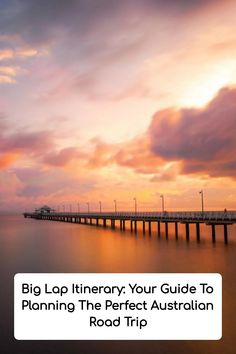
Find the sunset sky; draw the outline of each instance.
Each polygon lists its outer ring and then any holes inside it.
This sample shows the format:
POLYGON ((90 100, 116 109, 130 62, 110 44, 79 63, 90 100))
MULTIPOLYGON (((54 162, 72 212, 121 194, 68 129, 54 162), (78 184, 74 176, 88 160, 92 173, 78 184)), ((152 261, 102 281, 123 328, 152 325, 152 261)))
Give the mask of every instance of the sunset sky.
POLYGON ((99 201, 103 201, 103 210, 113 210, 116 198, 118 210, 131 210, 134 206, 133 197, 137 197, 139 210, 161 210, 160 193, 165 195, 166 210, 199 210, 201 206, 199 191, 204 190, 206 210, 236 209, 236 0, 68 0, 0 0, 0 211, 31 209, 46 203, 54 207, 72 204, 75 211, 77 201, 85 211, 88 200, 93 211, 99 210, 99 201))

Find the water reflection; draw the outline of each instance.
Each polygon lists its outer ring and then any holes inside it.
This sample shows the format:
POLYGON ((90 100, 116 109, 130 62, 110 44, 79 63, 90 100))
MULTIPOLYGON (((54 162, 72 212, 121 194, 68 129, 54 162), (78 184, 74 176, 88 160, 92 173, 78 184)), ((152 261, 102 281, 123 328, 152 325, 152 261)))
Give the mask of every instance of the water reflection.
POLYGON ((179 225, 177 241, 175 235, 175 225, 170 223, 167 240, 165 234, 165 224, 161 225, 161 234, 159 238, 157 225, 152 224, 152 232, 150 236, 147 227, 145 235, 143 235, 142 224, 138 222, 137 233, 131 232, 127 226, 126 231, 120 231, 118 223, 115 230, 93 226, 87 226, 56 222, 25 219, 20 216, 13 217, 0 217, 0 253, 2 288, 0 325, 2 339, 1 343, 2 353, 40 353, 44 352, 57 353, 126 353, 131 352, 142 353, 146 351, 150 353, 202 353, 224 353, 231 354, 235 353, 235 347, 234 338, 236 325, 235 312, 236 285, 234 281, 236 269, 235 256, 235 227, 229 226, 229 243, 226 248, 223 239, 223 231, 221 227, 217 231, 215 245, 211 241, 211 228, 201 224, 201 241, 197 242, 195 225, 190 225, 189 242, 186 242, 185 225, 179 225), (139 342, 53 342, 35 342, 27 341, 19 342, 13 340, 13 275, 17 272, 178 272, 218 272, 222 274, 223 278, 223 339, 219 341, 181 341, 177 342, 167 341, 139 342))

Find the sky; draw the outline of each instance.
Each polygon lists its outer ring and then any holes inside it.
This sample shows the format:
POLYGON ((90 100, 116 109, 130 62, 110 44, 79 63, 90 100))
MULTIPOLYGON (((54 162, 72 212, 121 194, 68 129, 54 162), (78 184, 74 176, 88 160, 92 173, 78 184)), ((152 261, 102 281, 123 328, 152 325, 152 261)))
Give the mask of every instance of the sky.
POLYGON ((79 202, 81 210, 86 210, 89 201, 91 211, 99 210, 99 200, 103 210, 113 210, 116 199, 118 210, 133 210, 136 197, 139 211, 161 210, 161 195, 165 195, 165 210, 201 210, 201 201, 199 191, 204 190, 205 210, 236 209, 236 7, 236 0, 49 0, 0 0, 0 211, 24 211, 46 204, 62 210, 63 204, 67 210, 76 210, 79 202))

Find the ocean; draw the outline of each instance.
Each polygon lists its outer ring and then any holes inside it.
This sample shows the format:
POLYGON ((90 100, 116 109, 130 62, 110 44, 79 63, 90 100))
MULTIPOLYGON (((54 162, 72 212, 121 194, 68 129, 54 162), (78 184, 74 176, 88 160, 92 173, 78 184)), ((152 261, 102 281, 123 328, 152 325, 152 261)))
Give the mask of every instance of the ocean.
POLYGON ((107 228, 49 221, 25 219, 20 215, 0 216, 0 263, 1 289, 0 318, 1 354, 52 353, 79 353, 104 354, 129 353, 192 354, 235 354, 236 350, 235 334, 236 330, 236 232, 236 226, 229 226, 229 244, 224 244, 222 226, 216 226, 216 244, 211 243, 211 227, 201 226, 201 241, 197 243, 194 226, 190 228, 190 241, 186 242, 184 227, 179 228, 179 239, 175 240, 174 231, 170 226, 168 239, 165 238, 163 227, 161 239, 157 237, 157 229, 153 227, 151 236, 142 234, 140 229, 136 235, 128 230, 120 231, 118 227, 114 230, 107 228), (219 272, 223 278, 223 338, 218 341, 18 341, 14 339, 13 296, 13 280, 15 273, 33 273, 37 272, 89 273, 94 272, 118 273, 127 272, 137 273, 182 272, 219 272))

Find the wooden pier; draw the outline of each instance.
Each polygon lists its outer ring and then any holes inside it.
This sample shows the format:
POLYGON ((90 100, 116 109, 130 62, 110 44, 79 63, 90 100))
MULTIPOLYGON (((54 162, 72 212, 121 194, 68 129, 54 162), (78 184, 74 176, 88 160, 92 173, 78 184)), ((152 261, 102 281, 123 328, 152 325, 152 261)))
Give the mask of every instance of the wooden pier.
POLYGON ((216 243, 216 229, 223 226, 224 243, 228 244, 228 226, 236 223, 236 211, 208 212, 135 212, 110 212, 105 213, 101 212, 83 212, 79 213, 67 212, 53 212, 47 213, 40 213, 34 212, 30 213, 26 212, 23 214, 25 218, 32 218, 40 220, 49 220, 61 222, 67 222, 79 224, 101 226, 107 228, 109 219, 112 230, 116 228, 116 220, 119 224, 120 230, 126 230, 129 224, 130 231, 137 233, 137 223, 141 221, 143 234, 146 234, 146 225, 149 236, 151 235, 153 222, 157 224, 157 236, 161 238, 161 223, 164 223, 165 227, 165 236, 168 240, 169 232, 168 224, 173 223, 175 226, 175 237, 177 241, 179 236, 178 234, 179 224, 185 224, 185 231, 186 241, 189 241, 190 237, 190 224, 195 224, 196 230, 196 239, 199 243, 201 237, 200 228, 200 224, 205 224, 211 227, 212 242, 216 243))

